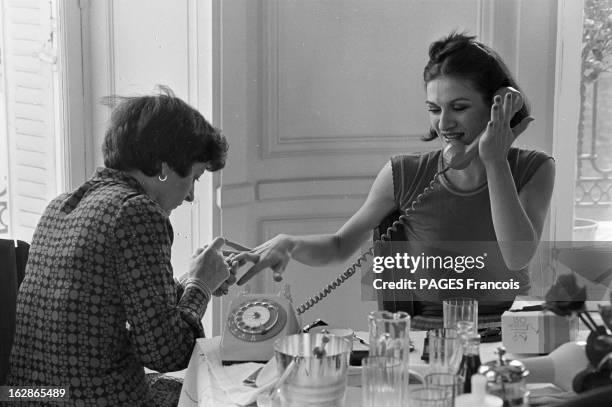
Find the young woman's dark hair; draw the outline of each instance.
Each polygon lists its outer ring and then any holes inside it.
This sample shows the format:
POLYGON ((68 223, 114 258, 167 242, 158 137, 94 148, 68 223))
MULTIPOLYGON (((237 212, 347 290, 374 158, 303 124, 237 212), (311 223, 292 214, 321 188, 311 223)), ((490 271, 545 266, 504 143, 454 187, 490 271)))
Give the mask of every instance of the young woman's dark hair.
MULTIPOLYGON (((475 37, 459 33, 452 33, 448 36, 432 43, 429 49, 429 60, 424 69, 423 78, 426 86, 430 81, 443 76, 456 78, 469 81, 475 89, 483 96, 485 103, 492 105, 494 93, 503 86, 510 86, 523 93, 500 56, 489 47, 475 40, 475 37)), ((515 126, 531 113, 524 95, 523 96, 524 103, 522 108, 515 114, 510 123, 511 128, 515 126)), ((434 140, 437 136, 436 131, 430 130, 429 134, 423 137, 424 141, 434 140)))
POLYGON ((215 128, 196 110, 175 95, 169 87, 158 86, 159 94, 151 96, 127 97, 112 96, 103 99, 103 103, 110 106, 116 105, 111 117, 111 123, 106 132, 102 148, 105 167, 124 171, 138 169, 148 176, 153 176, 161 172, 161 165, 163 161, 181 177, 187 176, 192 165, 197 162, 205 162, 207 171, 215 171, 224 168, 228 148, 228 144, 224 136, 215 128))

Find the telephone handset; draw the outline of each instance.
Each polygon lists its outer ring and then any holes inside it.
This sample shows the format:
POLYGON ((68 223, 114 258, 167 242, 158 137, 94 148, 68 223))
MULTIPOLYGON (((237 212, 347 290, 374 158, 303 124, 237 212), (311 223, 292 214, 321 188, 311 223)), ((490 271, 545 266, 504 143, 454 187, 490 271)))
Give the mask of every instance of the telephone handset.
MULTIPOLYGON (((398 226, 406 222, 408 217, 416 210, 416 206, 422 201, 425 196, 432 192, 441 175, 450 169, 454 169, 461 170, 468 166, 472 159, 474 159, 478 151, 478 145, 481 135, 480 135, 467 146, 459 142, 452 142, 445 147, 443 151, 443 157, 445 168, 437 172, 427 186, 412 202, 402 215, 399 216, 380 238, 381 241, 387 241, 391 240, 391 234, 396 231, 398 226)), ((334 280, 328 284, 318 293, 311 297, 297 308, 297 314, 300 315, 312 307, 319 302, 354 274, 366 262, 368 257, 374 257, 375 246, 374 245, 360 255, 356 262, 349 267, 334 280)), ((523 107, 524 100, 520 92, 511 87, 502 87, 495 93, 494 97, 498 95, 504 98, 507 93, 511 93, 513 97, 512 117, 523 107)))
MULTIPOLYGON (((479 134, 468 146, 458 141, 454 141, 448 144, 444 149, 442 153, 445 164, 449 167, 458 170, 465 169, 475 157, 478 152, 480 136, 479 134)), ((518 112, 523 107, 523 99, 521 94, 515 89, 511 87, 502 87, 495 93, 494 97, 498 95, 504 98, 507 93, 511 93, 513 97, 512 116, 518 112)))

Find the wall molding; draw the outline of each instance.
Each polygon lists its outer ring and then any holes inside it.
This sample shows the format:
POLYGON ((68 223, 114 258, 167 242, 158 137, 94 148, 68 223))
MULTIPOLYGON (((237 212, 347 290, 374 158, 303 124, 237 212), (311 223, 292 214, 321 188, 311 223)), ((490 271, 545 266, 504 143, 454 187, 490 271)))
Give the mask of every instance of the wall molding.
POLYGON ((321 134, 315 137, 287 137, 280 131, 280 89, 279 78, 280 66, 279 44, 280 32, 279 1, 265 1, 262 6, 261 20, 262 34, 263 76, 262 111, 267 112, 262 115, 262 130, 260 134, 261 158, 276 158, 317 155, 328 155, 345 154, 352 155, 376 153, 387 154, 392 154, 400 150, 422 148, 421 134, 353 134, 349 135, 337 134, 321 134))
POLYGON ((325 198, 336 198, 340 199, 353 198, 362 198, 366 197, 375 177, 335 177, 331 178, 303 179, 289 179, 258 182, 256 190, 258 201, 265 201, 288 200, 294 201, 325 198))
POLYGON ((237 183, 235 184, 226 184, 221 187, 219 187, 218 192, 220 195, 220 202, 218 202, 218 207, 226 209, 239 207, 252 204, 256 201, 256 185, 249 183, 237 183))
POLYGON ((337 177, 315 178, 301 178, 274 180, 266 180, 255 183, 245 183, 225 184, 220 190, 222 208, 234 208, 252 204, 256 202, 287 201, 301 201, 321 199, 362 199, 366 197, 375 177, 337 177))

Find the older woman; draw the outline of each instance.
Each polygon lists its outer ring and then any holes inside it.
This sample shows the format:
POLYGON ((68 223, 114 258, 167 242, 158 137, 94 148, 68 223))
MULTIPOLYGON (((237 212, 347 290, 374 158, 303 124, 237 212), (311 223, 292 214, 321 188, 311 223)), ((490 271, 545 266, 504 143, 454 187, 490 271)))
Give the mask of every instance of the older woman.
POLYGON ((200 113, 172 94, 168 88, 162 88, 160 94, 142 97, 120 98, 104 140, 103 151, 105 168, 101 168, 80 187, 53 200, 46 209, 35 231, 25 277, 18 296, 16 333, 10 361, 9 384, 23 386, 54 386, 69 387, 70 401, 67 405, 84 406, 148 406, 160 404, 159 394, 154 394, 145 376, 144 367, 163 372, 186 368, 196 339, 204 335, 201 320, 213 292, 222 292, 236 280, 220 250, 224 242, 220 237, 193 255, 186 277, 181 284, 174 279, 170 260, 173 231, 168 216, 181 202, 194 200, 194 185, 205 171, 215 171, 224 167, 228 145, 224 137, 204 119, 200 113))

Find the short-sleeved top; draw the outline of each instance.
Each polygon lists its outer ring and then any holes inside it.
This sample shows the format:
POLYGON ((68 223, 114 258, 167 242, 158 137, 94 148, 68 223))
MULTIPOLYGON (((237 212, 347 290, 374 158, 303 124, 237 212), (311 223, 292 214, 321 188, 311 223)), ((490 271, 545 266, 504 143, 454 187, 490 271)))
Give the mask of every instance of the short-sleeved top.
POLYGON ((161 207, 147 195, 137 180, 120 171, 104 168, 97 170, 93 177, 75 191, 61 195, 49 204, 36 228, 30 250, 25 276, 18 295, 16 332, 10 360, 9 384, 24 386, 54 386, 69 387, 71 406, 148 406, 156 404, 150 398, 143 367, 162 372, 180 370, 186 368, 197 337, 204 336, 201 321, 209 300, 208 295, 195 286, 181 287, 174 278, 170 260, 173 232, 167 215, 161 207))
MULTIPOLYGON (((402 227, 406 242, 497 242, 492 219, 489 192, 486 182, 472 191, 462 191, 455 188, 442 174, 430 192, 420 196, 434 178, 437 172, 443 170, 444 166, 440 149, 427 153, 396 156, 392 157, 391 162, 396 207, 403 213, 410 207, 415 199, 419 198, 412 212, 402 227)), ((515 186, 519 193, 543 163, 553 158, 539 151, 511 148, 508 154, 508 160, 515 186)), ((489 275, 519 282, 521 289, 519 293, 525 293, 529 288, 527 269, 510 271, 506 266, 497 246, 497 253, 488 253, 489 257, 486 262, 489 275)), ((441 303, 424 303, 423 315, 437 316, 441 315, 441 303)), ((508 307, 507 301, 502 304, 496 304, 491 300, 491 305, 480 308, 481 313, 497 313, 508 307)))

